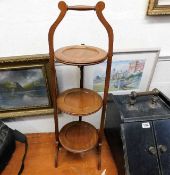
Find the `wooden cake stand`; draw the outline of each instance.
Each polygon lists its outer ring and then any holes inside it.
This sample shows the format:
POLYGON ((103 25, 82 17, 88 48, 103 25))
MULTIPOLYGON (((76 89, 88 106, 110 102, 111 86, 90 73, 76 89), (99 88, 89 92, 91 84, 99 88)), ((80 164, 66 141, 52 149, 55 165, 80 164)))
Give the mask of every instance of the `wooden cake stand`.
POLYGON ((56 141, 56 154, 55 165, 57 168, 58 161, 58 157, 59 145, 63 146, 67 150, 74 153, 81 153, 92 149, 96 146, 98 148, 99 158, 98 165, 98 169, 101 169, 101 154, 102 138, 104 126, 104 122, 107 98, 109 85, 111 66, 112 55, 113 49, 113 32, 111 27, 105 19, 102 13, 104 6, 104 2, 99 2, 94 6, 67 6, 65 2, 61 1, 58 6, 61 11, 59 16, 51 27, 49 31, 49 44, 51 79, 51 94, 53 102, 54 110, 55 129, 56 141), (68 10, 74 10, 83 11, 92 10, 96 11, 97 16, 106 29, 108 33, 109 39, 109 48, 107 52, 99 48, 85 45, 76 45, 64 47, 54 51, 53 43, 53 39, 54 33, 58 25, 64 17, 68 10), (107 59, 107 67, 104 94, 103 100, 99 94, 92 90, 83 88, 83 82, 84 66, 94 65, 102 62, 107 59), (80 79, 80 88, 69 89, 61 93, 56 93, 58 92, 56 79, 55 63, 55 59, 59 62, 64 64, 78 66, 80 69, 81 78, 80 79), (99 133, 94 126, 89 123, 82 121, 82 117, 87 116, 96 112, 102 109, 101 123, 99 133), (80 117, 78 121, 71 122, 67 124, 62 128, 60 133, 58 127, 58 110, 73 116, 80 117))

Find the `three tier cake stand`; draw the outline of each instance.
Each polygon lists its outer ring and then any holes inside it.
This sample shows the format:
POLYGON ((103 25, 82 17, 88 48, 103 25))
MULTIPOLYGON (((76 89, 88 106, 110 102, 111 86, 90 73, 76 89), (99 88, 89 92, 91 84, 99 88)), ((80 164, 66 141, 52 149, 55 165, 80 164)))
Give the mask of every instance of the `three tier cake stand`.
POLYGON ((98 169, 101 169, 101 155, 102 139, 104 127, 104 123, 106 107, 110 77, 111 66, 113 49, 113 32, 111 27, 104 17, 102 13, 105 6, 104 2, 99 2, 94 6, 68 6, 64 1, 60 1, 58 5, 60 12, 59 16, 50 28, 48 37, 49 41, 50 66, 51 76, 51 93, 54 109, 55 130, 56 148, 55 168, 58 164, 58 158, 59 146, 63 147, 67 150, 74 153, 81 153, 92 149, 96 147, 98 151, 98 169), (53 39, 55 30, 66 14, 67 10, 84 11, 88 11, 92 10, 96 12, 98 18, 105 28, 108 34, 108 52, 105 51, 99 48, 85 45, 76 45, 64 47, 54 51, 53 39), (83 74, 84 66, 88 66, 97 64, 102 62, 107 60, 106 76, 105 81, 104 93, 103 98, 98 94, 94 91, 89 89, 83 88, 83 74), (78 66, 80 69, 80 88, 69 89, 61 93, 58 93, 57 78, 55 68, 55 60, 61 63, 69 65, 78 66), (95 127, 89 123, 82 120, 83 117, 94 113, 100 110, 102 108, 100 128, 99 132, 95 127), (79 120, 71 122, 65 125, 59 132, 58 123, 58 111, 60 111, 79 118, 79 120))

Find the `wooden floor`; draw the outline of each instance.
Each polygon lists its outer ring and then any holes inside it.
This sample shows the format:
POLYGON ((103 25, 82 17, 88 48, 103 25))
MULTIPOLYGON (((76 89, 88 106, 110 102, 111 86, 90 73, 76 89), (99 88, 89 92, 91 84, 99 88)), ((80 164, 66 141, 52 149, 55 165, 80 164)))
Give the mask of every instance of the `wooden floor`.
MULTIPOLYGON (((104 140, 102 152, 102 170, 100 171, 97 170, 97 154, 95 149, 81 155, 79 154, 75 154, 68 152, 62 148, 59 153, 59 164, 58 168, 54 168, 54 157, 55 153, 54 134, 52 133, 47 133, 43 134, 27 134, 29 147, 28 154, 25 163, 25 167, 23 175, 100 175, 106 168, 106 175, 117 175, 116 167, 111 155, 108 145, 105 139, 104 140)), ((18 170, 20 166, 20 164, 24 150, 24 145, 20 143, 17 143, 17 147, 15 152, 7 167, 5 169, 1 175, 17 175, 18 170)))

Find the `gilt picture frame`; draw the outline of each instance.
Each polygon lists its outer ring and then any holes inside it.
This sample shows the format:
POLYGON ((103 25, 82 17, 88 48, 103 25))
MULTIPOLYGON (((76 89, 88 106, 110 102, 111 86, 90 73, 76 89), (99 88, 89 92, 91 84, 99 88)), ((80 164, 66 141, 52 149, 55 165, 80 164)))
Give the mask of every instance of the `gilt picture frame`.
POLYGON ((32 116, 39 115, 52 114, 53 112, 51 97, 50 92, 50 85, 49 80, 50 80, 48 68, 49 56, 45 54, 40 55, 34 55, 20 56, 12 57, 0 58, 0 118, 8 118, 17 117, 32 116))
POLYGON ((148 8, 147 13, 147 15, 153 16, 158 15, 170 15, 170 0, 149 0, 148 8))

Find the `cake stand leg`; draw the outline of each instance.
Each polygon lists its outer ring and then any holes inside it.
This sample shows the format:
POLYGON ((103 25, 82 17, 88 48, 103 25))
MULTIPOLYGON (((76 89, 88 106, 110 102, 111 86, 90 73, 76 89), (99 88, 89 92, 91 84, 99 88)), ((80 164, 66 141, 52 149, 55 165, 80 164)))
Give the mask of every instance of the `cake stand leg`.
MULTIPOLYGON (((80 88, 83 88, 84 84, 84 66, 79 66, 80 70, 80 88)), ((82 121, 82 116, 79 116, 79 121, 82 121)))
POLYGON ((55 168, 59 167, 58 166, 58 159, 59 147, 59 142, 56 142, 56 149, 55 162, 55 168))
POLYGON ((101 170, 101 153, 102 143, 98 143, 98 148, 97 146, 98 154, 98 170, 101 170))
POLYGON ((55 127, 55 139, 56 145, 54 146, 56 146, 55 161, 55 168, 57 168, 58 164, 58 159, 59 145, 60 147, 59 143, 60 145, 59 141, 59 137, 58 122, 58 110, 56 106, 54 108, 54 113, 55 127))
POLYGON ((79 121, 82 121, 82 116, 79 116, 79 121))

